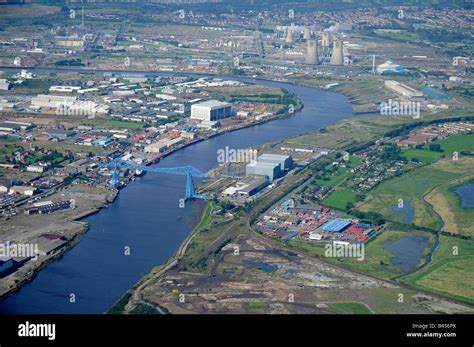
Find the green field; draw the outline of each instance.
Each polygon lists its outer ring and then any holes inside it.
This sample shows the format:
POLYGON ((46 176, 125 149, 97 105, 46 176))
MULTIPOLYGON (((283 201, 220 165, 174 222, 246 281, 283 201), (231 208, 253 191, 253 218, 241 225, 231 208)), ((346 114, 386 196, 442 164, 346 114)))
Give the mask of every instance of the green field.
POLYGON ((418 43, 421 41, 422 37, 417 34, 408 31, 402 30, 398 31, 400 32, 391 32, 375 31, 376 36, 386 39, 389 39, 405 43, 418 43))
POLYGON ((227 87, 209 87, 205 89, 223 98, 229 102, 237 101, 244 102, 257 102, 268 103, 283 104, 283 98, 287 96, 285 94, 282 89, 258 85, 243 85, 245 86, 227 87))
MULTIPOLYGON (((435 141, 430 144, 440 144, 443 151, 448 155, 453 154, 451 153, 455 151, 468 150, 474 150, 474 133, 469 134, 464 134, 452 135, 445 139, 435 141)), ((427 144, 426 148, 430 147, 427 144)))
POLYGON ((101 155, 105 151, 103 147, 91 146, 86 146, 78 145, 71 143, 55 142, 47 141, 49 142, 42 141, 38 142, 33 142, 33 144, 43 148, 49 149, 56 150, 62 153, 69 151, 73 153, 87 153, 91 152, 95 155, 101 155))
POLYGON ((209 252, 209 248, 218 247, 222 244, 218 241, 220 236, 228 230, 232 223, 220 216, 214 215, 212 214, 216 206, 212 203, 208 203, 198 225, 192 231, 196 234, 192 241, 188 247, 185 256, 181 260, 181 265, 188 271, 202 272, 206 269, 209 252))
POLYGON ((6 137, 8 138, 4 138, 0 139, 0 163, 5 163, 8 156, 9 157, 10 156, 15 152, 20 149, 21 144, 19 140, 16 138, 10 137, 6 137))
POLYGON ((212 203, 208 203, 206 206, 206 207, 199 223, 195 228, 194 231, 197 232, 201 231, 202 230, 208 225, 211 219, 212 205, 212 203))
POLYGON ((439 159, 443 156, 452 157, 453 152, 460 152, 464 150, 474 150, 474 134, 459 134, 457 135, 453 135, 441 140, 437 140, 425 145, 422 149, 406 149, 401 152, 403 156, 410 160, 415 158, 423 162, 431 163, 439 159), (429 151, 429 144, 440 144, 442 152, 429 151))
POLYGON ((346 168, 338 168, 334 175, 322 178, 318 178, 314 180, 315 183, 323 187, 335 188, 337 186, 343 181, 351 175, 346 168))
POLYGON ((144 304, 138 303, 138 304, 134 306, 132 310, 131 309, 130 314, 158 314, 158 311, 154 308, 144 304))
POLYGON ((474 304, 474 241, 455 237, 442 235, 440 239, 440 244, 433 255, 430 265, 416 273, 403 278, 402 281, 413 286, 474 304))
POLYGON ((260 310, 268 308, 268 303, 262 302, 247 302, 249 303, 245 303, 244 308, 248 310, 260 310))
MULTIPOLYGON (((127 129, 132 131, 142 129, 144 124, 140 122, 124 121, 120 120, 112 119, 109 117, 105 118, 99 117, 94 118, 96 119, 84 119, 79 123, 83 125, 92 126, 97 128, 118 129, 127 129)), ((73 119, 70 121, 75 122, 75 120, 73 119)))
POLYGON ((352 202, 350 203, 356 204, 356 196, 358 195, 349 188, 344 188, 334 192, 324 199, 322 200, 322 204, 329 207, 341 210, 345 210, 347 203, 352 202))
POLYGON ((422 162, 427 163, 431 163, 439 159, 443 154, 444 153, 431 151, 424 149, 404 149, 406 150, 402 150, 401 155, 409 160, 416 159, 417 159, 422 162))
POLYGON ((364 305, 359 303, 353 302, 336 302, 334 303, 330 303, 328 304, 328 308, 333 312, 337 314, 372 314, 372 312, 364 305))
POLYGON ((462 208, 461 201, 459 194, 451 190, 457 187, 474 182, 474 174, 473 176, 451 181, 441 185, 426 195, 425 200, 429 202, 440 216, 444 223, 443 230, 449 232, 458 234, 474 236, 474 208, 462 208))
MULTIPOLYGON (((434 163, 409 172, 402 175, 385 181, 373 189, 367 196, 364 202, 358 203, 357 208, 366 212, 375 210, 383 215, 386 219, 393 220, 397 222, 403 222, 435 230, 440 229, 441 223, 439 218, 424 199, 424 195, 429 193, 436 188, 453 180, 467 178, 472 174, 472 168, 474 164, 474 159, 464 157, 455 162, 450 158, 442 159, 434 163), (402 198, 404 207, 399 214, 395 209, 399 202, 402 198), (410 208, 408 204, 412 207, 413 219, 405 218, 410 208)), ((452 212, 456 213, 457 209, 452 212)))

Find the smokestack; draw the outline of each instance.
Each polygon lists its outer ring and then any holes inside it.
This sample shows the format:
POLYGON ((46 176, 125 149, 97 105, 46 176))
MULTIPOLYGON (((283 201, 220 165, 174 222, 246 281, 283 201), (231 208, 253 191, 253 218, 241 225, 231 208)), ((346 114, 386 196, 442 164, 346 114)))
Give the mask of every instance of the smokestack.
POLYGON ((311 38, 311 31, 309 27, 305 27, 303 37, 306 40, 310 40, 311 38))
POLYGON ((322 36, 322 47, 325 48, 329 47, 330 43, 330 33, 325 31, 323 31, 322 36))
POLYGON ((330 60, 330 64, 333 65, 343 65, 343 49, 342 44, 343 46, 342 40, 337 39, 333 41, 333 47, 332 54, 330 60))
POLYGON ((308 40, 307 43, 307 48, 306 61, 305 59, 306 64, 316 65, 319 64, 318 57, 317 44, 317 40, 308 40))

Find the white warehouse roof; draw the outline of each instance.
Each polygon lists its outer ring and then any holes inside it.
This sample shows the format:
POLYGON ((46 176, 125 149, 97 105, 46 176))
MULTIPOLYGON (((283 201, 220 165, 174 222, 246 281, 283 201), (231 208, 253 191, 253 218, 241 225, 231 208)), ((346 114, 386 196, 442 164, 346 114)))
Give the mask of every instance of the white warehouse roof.
POLYGON ((192 107, 200 107, 205 108, 216 109, 224 107, 230 107, 233 105, 231 104, 226 102, 222 102, 217 100, 210 100, 202 102, 192 105, 192 107))

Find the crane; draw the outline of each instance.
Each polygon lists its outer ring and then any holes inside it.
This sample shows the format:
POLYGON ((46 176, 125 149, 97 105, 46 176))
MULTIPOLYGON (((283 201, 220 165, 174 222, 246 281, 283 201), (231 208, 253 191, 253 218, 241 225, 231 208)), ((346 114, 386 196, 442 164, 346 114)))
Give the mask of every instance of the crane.
POLYGON ((148 172, 170 174, 186 176, 186 183, 185 200, 196 199, 207 199, 207 196, 203 194, 196 194, 193 177, 203 178, 207 178, 206 174, 194 167, 189 165, 185 166, 164 168, 160 167, 152 167, 141 165, 128 161, 121 159, 123 158, 118 157, 106 163, 102 163, 100 167, 106 167, 113 170, 112 178, 110 182, 111 186, 115 188, 119 185, 120 177, 120 170, 125 169, 140 170, 144 172, 148 172))

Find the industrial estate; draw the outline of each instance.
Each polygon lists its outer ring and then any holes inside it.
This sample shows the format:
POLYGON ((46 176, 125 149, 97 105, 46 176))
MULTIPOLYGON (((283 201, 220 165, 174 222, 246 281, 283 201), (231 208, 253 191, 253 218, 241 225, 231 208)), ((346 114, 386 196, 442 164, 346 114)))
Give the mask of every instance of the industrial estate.
POLYGON ((0 313, 205 314, 209 313, 442 314, 474 314, 474 194, 473 11, 465 1, 406 1, 402 7, 391 1, 328 1, 255 2, 251 1, 81 1, 0 0, 0 264, 0 313), (40 295, 45 306, 26 307, 31 295, 40 295), (91 286, 74 289, 75 277, 84 278, 91 286), (43 285, 57 281, 65 284, 49 292, 43 285), (111 278, 122 270, 119 286, 111 278), (22 290, 27 282, 32 291, 22 290))

